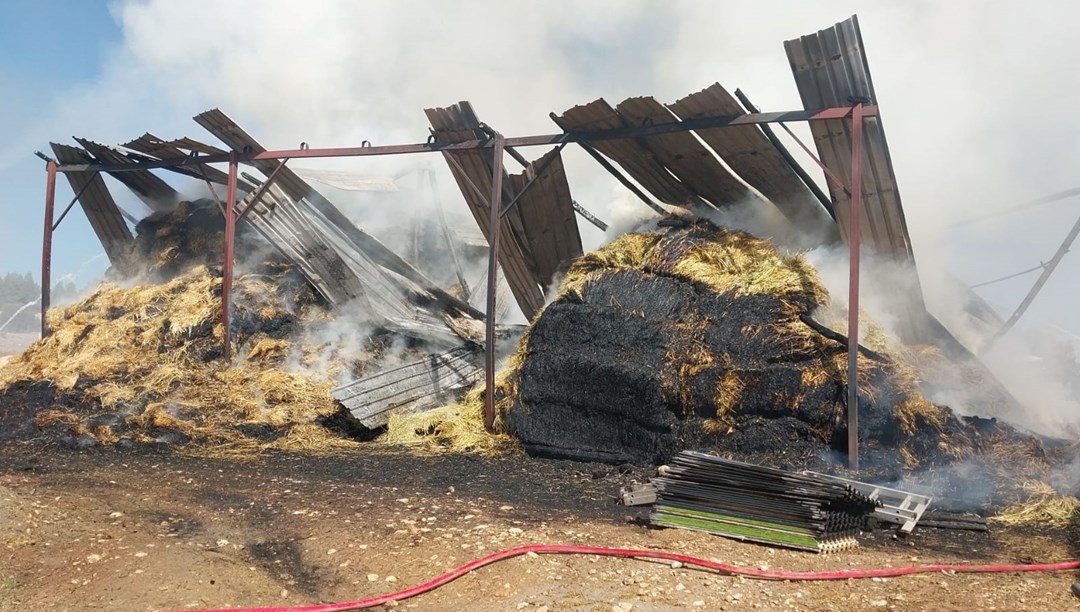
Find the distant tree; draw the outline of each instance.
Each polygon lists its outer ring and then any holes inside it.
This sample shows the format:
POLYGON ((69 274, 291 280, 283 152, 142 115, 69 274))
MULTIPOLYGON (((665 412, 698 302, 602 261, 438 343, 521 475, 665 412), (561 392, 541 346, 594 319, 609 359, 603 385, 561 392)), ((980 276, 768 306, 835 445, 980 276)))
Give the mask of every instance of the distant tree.
POLYGON ((51 292, 52 302, 58 304, 69 302, 73 300, 79 296, 80 292, 76 285, 70 280, 64 279, 54 285, 51 292))

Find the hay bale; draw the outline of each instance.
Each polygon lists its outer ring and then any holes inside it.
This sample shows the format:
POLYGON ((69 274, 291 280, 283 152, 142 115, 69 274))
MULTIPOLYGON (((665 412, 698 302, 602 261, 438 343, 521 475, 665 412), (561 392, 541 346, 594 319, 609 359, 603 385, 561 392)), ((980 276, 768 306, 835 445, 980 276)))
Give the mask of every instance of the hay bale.
MULTIPOLYGON (((847 437, 845 413, 846 348, 813 330, 799 318, 807 315, 842 320, 842 313, 831 312, 827 293, 814 270, 800 254, 782 254, 766 240, 699 221, 684 229, 625 235, 570 265, 556 298, 533 321, 513 363, 501 373, 502 431, 519 441, 527 452, 538 455, 618 462, 661 463, 683 447, 737 454, 744 458, 791 467, 826 461, 828 453, 845 453, 847 437)), ((868 442, 869 461, 902 466, 906 457, 931 465, 971 451, 972 443, 961 423, 948 411, 933 405, 918 393, 918 376, 890 350, 886 334, 874 325, 868 338, 891 360, 860 359, 860 437, 868 442)), ((479 412, 456 410, 426 415, 413 429, 443 431, 448 417, 478 418, 479 412)))

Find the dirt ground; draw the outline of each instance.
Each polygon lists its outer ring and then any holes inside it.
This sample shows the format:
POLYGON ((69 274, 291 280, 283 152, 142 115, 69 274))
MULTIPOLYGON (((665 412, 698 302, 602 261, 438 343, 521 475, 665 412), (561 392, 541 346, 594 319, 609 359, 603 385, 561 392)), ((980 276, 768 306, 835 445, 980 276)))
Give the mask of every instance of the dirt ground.
MULTIPOLYGON (((686 531, 649 529, 640 522, 642 510, 617 506, 612 500, 621 485, 646 474, 604 466, 513 457, 492 459, 460 455, 420 456, 371 443, 331 457, 279 454, 246 461, 198 459, 166 451, 73 451, 37 442, 0 444, 0 610, 138 610, 283 605, 356 599, 412 586, 484 554, 525 543, 569 543, 671 550, 740 565, 795 570, 866 568, 942 562, 964 563, 1058 561, 1078 556, 1062 534, 1000 530, 984 534, 925 529, 901 540, 882 530, 864 538, 860 549, 827 555, 783 551, 686 531)), ((826 583, 769 582, 731 577, 653 562, 585 556, 532 556, 512 559, 478 571, 429 594, 391 606, 422 610, 743 610, 889 610, 1063 610, 1079 607, 1070 592, 1074 573, 921 576, 826 583)))

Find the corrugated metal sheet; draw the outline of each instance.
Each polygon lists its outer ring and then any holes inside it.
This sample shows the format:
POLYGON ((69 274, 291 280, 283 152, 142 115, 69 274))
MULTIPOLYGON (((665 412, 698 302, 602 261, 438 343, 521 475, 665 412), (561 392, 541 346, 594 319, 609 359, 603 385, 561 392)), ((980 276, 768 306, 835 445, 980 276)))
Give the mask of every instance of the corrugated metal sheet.
MULTIPOLYGON (((744 184, 731 174, 703 144, 690 132, 677 132, 669 134, 651 136, 641 140, 663 165, 688 188, 698 194, 718 208, 744 202, 752 198, 757 199, 744 184)), ((625 123, 634 126, 660 125, 674 123, 679 120, 670 110, 651 97, 638 97, 627 99, 617 105, 616 110, 625 123)))
MULTIPOLYGON (((367 289, 341 255, 328 242, 321 229, 317 228, 311 218, 302 210, 302 206, 284 194, 271 189, 265 194, 261 204, 249 214, 245 218, 254 228, 300 269, 307 279, 333 306, 351 302, 360 306, 361 310, 385 317, 400 314, 395 310, 375 309, 370 302, 367 289)), ((236 208, 243 210, 248 204, 248 197, 236 208)))
POLYGON ((191 152, 194 152, 206 155, 222 155, 228 153, 228 151, 187 137, 168 141, 166 144, 170 146, 191 152))
POLYGON ((412 413, 439 406, 451 400, 456 392, 472 385, 483 377, 483 352, 471 347, 460 347, 408 364, 379 372, 333 389, 330 393, 366 427, 373 429, 386 425, 391 415, 412 413))
MULTIPOLYGON (((461 314, 472 317, 482 317, 480 313, 464 302, 447 293, 375 238, 358 228, 327 199, 286 165, 278 174, 275 183, 288 197, 297 202, 304 201, 355 249, 367 259, 417 285, 417 290, 426 294, 429 299, 450 316, 461 314)), ((195 116, 195 121, 213 134, 232 149, 238 151, 265 152, 265 148, 220 110, 214 109, 195 116)), ((277 160, 260 160, 252 164, 265 175, 270 175, 279 164, 277 160)))
MULTIPOLYGON (((788 57, 804 107, 808 109, 849 106, 852 98, 864 98, 877 105, 856 16, 817 33, 784 42, 788 57)), ((866 117, 864 125, 864 161, 861 227, 864 243, 878 253, 902 262, 914 264, 908 231, 880 117, 866 117)), ((810 126, 822 162, 847 185, 851 185, 851 139, 850 120, 810 121, 810 126)), ((844 191, 830 182, 829 186, 842 235, 846 238, 849 225, 850 198, 844 191)))
MULTIPOLYGON (((511 212, 500 226, 498 261, 519 306, 529 321, 544 305, 544 295, 529 264, 530 257, 524 236, 515 229, 522 227, 519 209, 511 212)), ((486 238, 490 241, 489 215, 490 211, 488 199, 492 189, 493 163, 491 150, 467 150, 442 153, 449 159, 453 159, 462 170, 447 162, 476 222, 486 238), (481 193, 475 193, 474 185, 481 193)), ((439 142, 459 142, 488 137, 480 128, 480 121, 468 101, 450 107, 426 109, 425 112, 439 142)), ((504 202, 509 189, 509 182, 504 173, 504 202)))
MULTIPOLYGON (((836 235, 836 227, 826 210, 756 125, 736 125, 723 128, 698 130, 697 134, 714 150, 737 175, 760 192, 797 227, 810 231, 825 232, 827 241, 836 235)), ((744 114, 745 110, 725 88, 717 83, 703 90, 680 99, 668 107, 683 120, 744 114)))
POLYGON ((531 164, 524 172, 508 176, 514 196, 522 192, 532 179, 538 176, 521 197, 510 214, 519 214, 531 258, 530 262, 535 281, 546 290, 557 275, 562 273, 572 260, 584 254, 569 186, 560 152, 556 148, 531 164))
MULTIPOLYGON (((79 202, 112 264, 118 264, 130 253, 133 241, 133 236, 100 174, 79 172, 64 173, 74 193, 82 192, 79 198, 79 202)), ((81 164, 93 161, 87 152, 79 148, 57 143, 51 143, 51 147, 59 164, 81 164)))
MULTIPOLYGON (((263 222, 263 234, 297 264, 332 302, 340 304, 350 300, 366 300, 366 311, 386 325, 402 332, 443 344, 453 339, 454 319, 473 320, 483 317, 475 309, 432 285, 421 286, 406 274, 411 270, 413 277, 426 280, 403 260, 372 237, 359 230, 331 203, 285 165, 278 173, 274 185, 266 192, 270 202, 252 211, 253 223, 263 222)), ((195 119, 234 150, 260 152, 266 149, 220 111, 213 110, 199 116, 195 119)), ((266 175, 272 174, 280 162, 274 160, 261 160, 252 164, 266 175)))
MULTIPOLYGON (((917 339, 923 335, 925 309, 906 222, 880 117, 866 117, 864 127, 862 184, 863 188, 860 224, 863 243, 873 251, 900 264, 912 277, 898 281, 897 306, 905 315, 905 339, 917 339)), ((857 20, 854 16, 829 28, 785 43, 785 48, 804 107, 808 109, 849 106, 853 99, 867 99, 872 105, 877 103, 857 20)), ((821 161, 847 185, 851 186, 851 120, 810 121, 810 126, 821 161)), ((846 241, 850 224, 850 197, 831 182, 829 186, 842 236, 846 241)))
MULTIPOLYGON (((154 159, 162 160, 179 159, 187 157, 194 152, 210 155, 226 154, 227 152, 188 138, 166 141, 150 133, 146 133, 138 138, 123 144, 122 147, 154 159)), ((202 180, 206 180, 223 185, 227 184, 228 174, 212 166, 204 165, 201 170, 186 166, 171 167, 167 170, 202 180)), ((238 177, 238 189, 249 192, 254 190, 254 186, 247 182, 242 177, 238 177)))
MULTIPOLYGON (((695 194, 670 173, 649 149, 637 140, 622 139, 593 142, 592 146, 620 166, 635 181, 661 201, 672 205, 686 205, 694 199, 695 194)), ((602 98, 587 104, 576 106, 553 118, 557 125, 566 132, 585 131, 597 131, 627 127, 627 122, 602 98)))
MULTIPOLYGON (((148 170, 143 169, 109 173, 113 177, 133 191, 147 206, 157 213, 168 213, 174 209, 180 198, 179 193, 163 180, 148 170)), ((77 137, 73 138, 101 163, 112 164, 129 164, 133 161, 114 148, 85 139, 77 137)))

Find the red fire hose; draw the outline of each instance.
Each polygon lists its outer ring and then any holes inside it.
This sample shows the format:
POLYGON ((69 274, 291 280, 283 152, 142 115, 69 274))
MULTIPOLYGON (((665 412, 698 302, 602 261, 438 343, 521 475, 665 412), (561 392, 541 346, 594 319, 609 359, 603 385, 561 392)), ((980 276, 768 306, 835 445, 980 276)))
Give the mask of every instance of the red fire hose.
MULTIPOLYGON (((250 608, 230 608, 228 612, 337 612, 367 608, 413 597, 436 589, 472 571, 499 561, 529 553, 544 554, 578 554, 671 561, 715 571, 719 573, 769 580, 816 581, 894 577, 922 573, 944 572, 967 573, 1036 572, 1060 571, 1080 569, 1080 560, 1041 564, 972 565, 960 564, 945 564, 873 569, 806 572, 767 570, 735 566, 671 552, 569 545, 549 545, 537 544, 517 547, 500 551, 475 560, 425 583, 396 592, 360 600, 327 604, 250 608)), ((225 608, 200 612, 225 612, 225 608)))

